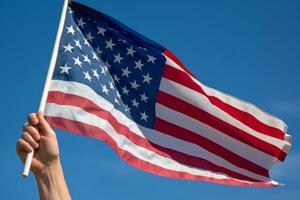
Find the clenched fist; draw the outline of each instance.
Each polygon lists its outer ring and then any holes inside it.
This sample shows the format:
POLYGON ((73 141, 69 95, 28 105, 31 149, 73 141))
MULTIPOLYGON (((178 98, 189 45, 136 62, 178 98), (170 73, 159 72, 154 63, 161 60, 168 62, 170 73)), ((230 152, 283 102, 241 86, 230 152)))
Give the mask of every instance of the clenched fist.
POLYGON ((28 117, 28 121, 23 127, 23 133, 20 139, 18 140, 16 149, 19 156, 22 162, 24 163, 28 152, 35 151, 31 166, 31 171, 36 175, 37 175, 48 167, 54 164, 59 161, 59 150, 55 132, 52 129, 43 116, 44 115, 40 112, 36 113, 31 113, 28 117))

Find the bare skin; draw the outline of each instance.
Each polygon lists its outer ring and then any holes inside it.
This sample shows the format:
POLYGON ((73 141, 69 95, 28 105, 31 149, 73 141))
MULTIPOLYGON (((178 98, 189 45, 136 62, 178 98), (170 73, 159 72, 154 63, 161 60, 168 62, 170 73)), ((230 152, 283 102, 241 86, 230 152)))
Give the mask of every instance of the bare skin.
POLYGON ((44 115, 40 112, 36 113, 31 113, 28 117, 28 121, 23 127, 23 133, 20 139, 18 140, 16 148, 17 153, 19 156, 20 160, 24 163, 26 156, 28 152, 34 151, 34 155, 31 166, 31 170, 35 176, 38 187, 41 200, 70 200, 71 198, 65 180, 59 156, 59 149, 58 144, 55 133, 43 116, 44 115))

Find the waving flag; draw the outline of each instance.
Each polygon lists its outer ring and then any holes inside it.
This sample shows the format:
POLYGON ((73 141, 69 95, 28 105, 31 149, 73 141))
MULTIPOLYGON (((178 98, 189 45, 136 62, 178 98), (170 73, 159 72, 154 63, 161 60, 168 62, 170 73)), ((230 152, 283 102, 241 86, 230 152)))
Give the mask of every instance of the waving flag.
POLYGON ((217 183, 252 186, 274 186, 279 184, 269 178, 269 171, 273 163, 282 162, 287 155, 290 145, 290 137, 286 134, 287 126, 279 119, 264 112, 253 105, 208 87, 198 80, 184 66, 169 50, 136 32, 114 19, 102 13, 73 1, 68 6, 65 23, 59 46, 55 69, 50 84, 45 112, 48 122, 55 128, 102 140, 109 144, 123 160, 137 168, 148 172, 167 177, 185 179, 209 181, 217 183))

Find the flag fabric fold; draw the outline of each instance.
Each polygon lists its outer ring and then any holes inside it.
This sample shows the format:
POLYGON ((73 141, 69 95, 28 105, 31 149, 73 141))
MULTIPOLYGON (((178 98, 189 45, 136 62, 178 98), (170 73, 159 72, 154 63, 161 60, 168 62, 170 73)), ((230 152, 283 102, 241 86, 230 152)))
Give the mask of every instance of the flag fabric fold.
POLYGON ((109 144, 124 161, 139 169, 165 177, 207 181, 224 184, 248 186, 275 186, 279 184, 269 177, 269 171, 274 163, 284 161, 290 147, 290 137, 287 133, 287 127, 283 121, 261 110, 254 105, 208 87, 202 83, 167 49, 133 30, 116 20, 100 12, 73 1, 69 4, 60 44, 54 72, 50 85, 45 112, 46 117, 51 126, 55 128, 102 140, 109 144))

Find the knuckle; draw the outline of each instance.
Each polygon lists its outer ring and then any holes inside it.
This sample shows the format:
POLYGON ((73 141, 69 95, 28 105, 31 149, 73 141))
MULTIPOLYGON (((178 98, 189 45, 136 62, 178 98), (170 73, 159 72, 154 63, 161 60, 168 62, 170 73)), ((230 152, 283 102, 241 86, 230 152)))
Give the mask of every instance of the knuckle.
POLYGON ((25 147, 26 151, 30 152, 34 149, 27 143, 27 145, 25 147))
POLYGON ((27 116, 29 117, 27 118, 29 123, 33 124, 34 126, 37 122, 37 118, 36 113, 31 113, 27 116))
POLYGON ((32 147, 31 146, 28 142, 23 139, 19 139, 17 145, 17 150, 18 148, 20 152, 20 149, 22 149, 29 152, 32 151, 32 147))
POLYGON ((35 113, 31 113, 28 115, 28 119, 30 119, 35 118, 33 117, 37 114, 35 113))
POLYGON ((40 135, 39 134, 35 134, 34 136, 36 141, 39 141, 40 139, 40 135))
POLYGON ((22 139, 23 141, 26 136, 24 131, 21 135, 20 139, 18 140, 21 140, 22 139))
POLYGON ((25 141, 30 142, 33 140, 29 133, 27 132, 23 132, 22 137, 25 141))
POLYGON ((31 136, 31 138, 32 136, 34 140, 39 140, 40 138, 39 131, 35 128, 36 127, 30 126, 28 132, 31 136))
POLYGON ((33 144, 34 149, 37 149, 39 146, 39 144, 35 142, 33 144))
POLYGON ((24 131, 26 132, 32 137, 36 140, 39 140, 40 139, 38 130, 33 126, 31 125, 27 125, 29 126, 26 126, 24 131))
POLYGON ((18 145, 20 149, 24 149, 25 145, 26 147, 26 143, 23 139, 19 139, 17 145, 17 147, 18 145))
POLYGON ((32 133, 32 129, 35 128, 33 126, 28 124, 25 128, 26 132, 30 133, 31 131, 32 133))
POLYGON ((17 145, 21 145, 23 142, 21 138, 19 138, 17 142, 17 145))
POLYGON ((28 139, 26 132, 23 132, 22 136, 21 134, 21 138, 23 141, 27 141, 28 139))
POLYGON ((22 125, 22 130, 25 131, 27 126, 28 126, 28 123, 27 122, 22 125))
POLYGON ((40 139, 39 135, 35 133, 33 135, 32 133, 32 137, 35 141, 39 141, 40 139))
POLYGON ((39 145, 38 144, 29 133, 25 132, 22 134, 22 139, 28 143, 28 145, 35 149, 38 148, 39 145))

